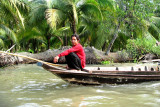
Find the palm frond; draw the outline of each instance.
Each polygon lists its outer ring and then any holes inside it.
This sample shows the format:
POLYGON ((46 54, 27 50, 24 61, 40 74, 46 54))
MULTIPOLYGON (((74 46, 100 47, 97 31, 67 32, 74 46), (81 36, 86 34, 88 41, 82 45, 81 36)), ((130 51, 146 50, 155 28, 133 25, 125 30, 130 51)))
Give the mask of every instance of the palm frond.
MULTIPOLYGON (((6 2, 2 0, 1 3, 1 9, 0 7, 1 11, 1 17, 4 17, 4 18, 7 17, 9 19, 15 19, 16 18, 15 14, 15 10, 13 9, 12 8, 11 4, 8 3, 10 2, 6 2), (3 13, 3 16, 2 15, 3 13)), ((6 20, 6 19, 5 18, 5 20, 6 20)))
POLYGON ((24 19, 18 8, 16 4, 17 4, 17 0, 13 1, 15 0, 11 1, 11 5, 13 5, 16 10, 16 12, 18 16, 19 20, 20 20, 23 27, 24 28, 25 27, 24 24, 24 19))
POLYGON ((82 33, 83 35, 86 30, 86 26, 85 25, 81 25, 80 27, 79 25, 78 33, 80 37, 82 35, 82 33))
POLYGON ((56 28, 57 24, 59 24, 61 20, 60 20, 63 15, 64 14, 60 11, 56 9, 47 9, 46 12, 46 18, 48 23, 52 28, 56 28))
POLYGON ((63 32, 70 31, 70 27, 62 27, 58 29, 57 28, 57 32, 63 32))
POLYGON ((73 15, 74 19, 78 25, 78 17, 77 13, 76 6, 75 4, 72 4, 73 11, 73 15))
POLYGON ((0 37, 0 46, 3 47, 4 47, 4 43, 2 39, 0 37))
POLYGON ((25 1, 21 0, 23 1, 17 0, 15 1, 17 2, 15 2, 17 7, 22 14, 24 14, 28 13, 30 9, 29 5, 29 1, 27 1, 29 0, 25 1))
POLYGON ((146 33, 145 31, 145 38, 149 40, 158 41, 158 39, 153 36, 148 30, 146 33))
POLYGON ((29 15, 29 24, 33 25, 37 25, 42 24, 38 22, 43 22, 41 21, 45 20, 45 12, 48 7, 44 4, 39 4, 41 5, 34 5, 34 7, 32 7, 32 9, 29 15))
POLYGON ((149 29, 149 31, 153 36, 154 37, 158 40, 159 40, 160 36, 160 28, 158 28, 155 24, 151 24, 149 27, 148 31, 149 29))
POLYGON ((13 30, 12 30, 6 26, 2 24, 0 24, 0 28, 4 30, 5 31, 7 36, 15 43, 19 42, 17 41, 17 37, 13 30))
POLYGON ((4 30, 2 29, 0 29, 0 37, 4 36, 6 34, 4 30))
POLYGON ((152 16, 150 19, 151 23, 152 23, 159 28, 160 28, 160 17, 156 17, 152 16))
POLYGON ((79 11, 82 11, 84 15, 89 16, 87 17, 92 18, 96 20, 97 20, 97 18, 101 20, 103 20, 102 14, 97 2, 94 0, 87 0, 83 2, 77 7, 78 12, 79 11))
POLYGON ((114 4, 113 0, 97 0, 97 2, 98 2, 100 6, 102 11, 108 10, 108 9, 112 10, 116 10, 114 9, 114 5, 113 2, 114 4))
POLYGON ((31 28, 32 29, 29 28, 20 34, 19 33, 20 37, 20 41, 19 39, 20 43, 27 42, 32 39, 41 40, 43 41, 45 38, 39 29, 35 27, 31 28))
POLYGON ((6 18, 5 20, 8 19, 9 20, 10 19, 14 19, 13 22, 17 24, 19 22, 22 26, 24 29, 24 19, 21 13, 20 14, 20 10, 19 10, 17 5, 19 4, 17 2, 19 1, 15 0, 6 0, 8 1, 4 0, 1 0, 0 9, 1 9, 1 13, 3 13, 3 16, 0 16, 6 18))

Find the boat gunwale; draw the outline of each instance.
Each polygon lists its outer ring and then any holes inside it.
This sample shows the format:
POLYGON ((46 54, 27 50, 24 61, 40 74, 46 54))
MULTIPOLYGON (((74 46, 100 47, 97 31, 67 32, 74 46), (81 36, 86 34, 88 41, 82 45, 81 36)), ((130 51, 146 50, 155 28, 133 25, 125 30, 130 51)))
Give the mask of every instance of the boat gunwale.
MULTIPOLYGON (((82 74, 86 75, 90 75, 105 76, 117 76, 132 77, 160 77, 160 75, 141 75, 129 74, 131 75, 127 74, 119 74, 107 73, 109 74, 105 73, 92 73, 80 71, 74 70, 56 70, 46 69, 52 73, 59 74, 73 74, 82 75, 82 74)), ((151 72, 149 73, 155 72, 153 73, 158 72, 160 71, 158 71, 144 71, 147 72, 151 72)), ((137 72, 135 71, 120 71, 123 72, 137 72)), ((136 71, 139 72, 144 72, 142 71, 136 71)), ((109 71, 112 72, 114 71, 109 71)))
POLYGON ((117 83, 115 84, 133 83, 145 82, 150 81, 156 81, 160 80, 160 71, 158 70, 153 71, 151 70, 147 71, 143 70, 142 71, 138 70, 123 70, 125 71, 119 70, 89 70, 88 72, 82 71, 73 70, 59 69, 54 69, 54 67, 46 65, 43 65, 43 68, 50 72, 56 76, 60 77, 61 79, 70 83, 87 84, 104 84, 106 83, 113 84, 117 83))

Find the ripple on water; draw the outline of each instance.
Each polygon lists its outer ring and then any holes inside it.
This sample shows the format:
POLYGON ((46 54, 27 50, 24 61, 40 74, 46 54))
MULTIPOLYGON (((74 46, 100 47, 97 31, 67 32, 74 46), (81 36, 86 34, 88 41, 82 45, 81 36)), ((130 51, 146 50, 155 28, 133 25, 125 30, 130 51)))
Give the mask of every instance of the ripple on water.
POLYGON ((104 96, 91 96, 93 97, 88 97, 83 100, 94 100, 107 99, 112 99, 112 98, 104 96))
POLYGON ((15 88, 10 91, 12 92, 22 91, 24 89, 20 86, 22 85, 17 85, 19 86, 13 87, 15 88))
POLYGON ((149 85, 146 85, 146 88, 160 88, 160 82, 156 83, 158 82, 154 83, 153 83, 149 85))
POLYGON ((90 102, 82 101, 80 105, 79 106, 79 107, 92 106, 90 107, 95 106, 95 104, 103 104, 99 102, 90 102))
POLYGON ((155 90, 154 93, 154 94, 159 95, 160 95, 160 91, 159 90, 155 90))
POLYGON ((104 90, 97 89, 96 92, 99 93, 105 93, 109 94, 107 93, 112 94, 123 94, 121 93, 116 91, 112 91, 104 90))
POLYGON ((28 101, 36 100, 41 101, 44 99, 40 98, 28 98, 24 97, 26 98, 17 98, 17 100, 28 101))
POLYGON ((72 105, 73 102, 72 99, 68 98, 59 98, 51 101, 56 104, 65 105, 69 106, 72 105))
POLYGON ((139 98, 151 98, 151 95, 147 94, 140 94, 136 96, 139 96, 139 98))
POLYGON ((0 91, 0 93, 4 93, 3 94, 8 92, 4 91, 0 91))
POLYGON ((148 103, 144 103, 144 106, 153 107, 159 107, 159 104, 154 103, 150 102, 146 102, 148 103))
POLYGON ((156 103, 160 103, 160 99, 158 98, 156 99, 155 100, 156 103))
POLYGON ((51 107, 53 106, 47 105, 40 105, 36 103, 26 103, 17 107, 51 107))

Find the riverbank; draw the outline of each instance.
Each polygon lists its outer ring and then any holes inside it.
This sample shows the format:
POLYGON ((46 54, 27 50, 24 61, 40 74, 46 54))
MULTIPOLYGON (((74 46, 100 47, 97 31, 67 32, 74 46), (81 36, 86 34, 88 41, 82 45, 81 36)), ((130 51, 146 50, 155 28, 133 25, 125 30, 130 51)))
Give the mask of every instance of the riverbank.
MULTIPOLYGON (((30 59, 25 57, 25 56, 36 59, 48 62, 53 62, 53 58, 59 54, 60 53, 66 50, 67 49, 71 48, 69 47, 64 47, 60 49, 47 50, 47 51, 35 54, 24 52, 20 53, 16 53, 16 55, 7 55, 5 52, 4 54, 1 50, 0 59, 0 66, 10 65, 22 63, 26 63, 27 64, 31 63, 35 63, 38 61, 32 60, 30 59), (19 55, 23 56, 21 57, 17 56, 19 55)), ((118 62, 118 61, 116 53, 112 53, 108 55, 105 55, 105 53, 101 51, 96 49, 93 47, 87 47, 85 48, 84 48, 86 56, 86 64, 101 64, 102 61, 107 61, 118 62)), ((65 59, 66 58, 62 57, 60 58, 58 63, 60 64, 64 64, 65 63, 65 59)))
MULTIPOLYGON (((44 61, 53 63, 53 58, 70 47, 64 47, 60 49, 58 49, 48 50, 40 53, 34 54, 26 52, 16 53, 10 53, 9 55, 2 51, 0 51, 0 67, 2 67, 17 64, 32 64, 38 62, 35 60, 29 59, 32 58, 44 61), (26 58, 27 57, 28 57, 30 58, 26 58)), ((95 47, 88 47, 84 48, 86 56, 86 64, 103 64, 116 63, 120 63, 133 62, 134 60, 127 53, 121 52, 120 51, 115 53, 110 53, 109 55, 105 55, 105 53, 104 52, 94 48, 95 47)), ((146 54, 148 55, 144 55, 139 61, 146 63, 147 62, 153 62, 152 59, 154 59, 158 58, 155 55, 151 54, 146 54), (144 61, 141 61, 142 60, 144 61)), ((62 56, 59 60, 58 64, 66 64, 64 56, 63 58, 62 56)), ((153 60, 155 61, 157 60, 153 60)), ((158 63, 158 60, 157 61, 158 63)))

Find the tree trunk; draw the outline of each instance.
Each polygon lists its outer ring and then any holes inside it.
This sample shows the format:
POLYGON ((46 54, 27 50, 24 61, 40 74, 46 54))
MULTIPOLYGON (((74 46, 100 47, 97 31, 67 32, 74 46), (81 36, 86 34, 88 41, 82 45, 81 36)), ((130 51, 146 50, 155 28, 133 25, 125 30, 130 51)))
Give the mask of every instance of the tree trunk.
POLYGON ((63 46, 67 46, 68 45, 67 36, 65 33, 65 45, 63 46))
POLYGON ((60 37, 55 35, 61 42, 63 47, 63 43, 64 44, 62 39, 60 37))
MULTIPOLYGON (((13 45, 13 41, 11 39, 11 43, 10 47, 14 46, 13 45)), ((13 49, 11 49, 10 52, 13 52, 13 49)))
POLYGON ((106 48, 106 40, 102 47, 102 51, 104 51, 106 48))
MULTIPOLYGON (((109 60, 108 61, 112 59, 112 60, 114 59, 109 57, 111 56, 105 56, 105 53, 101 51, 96 49, 93 47, 88 47, 84 48, 84 49, 86 56, 86 64, 99 64, 103 61, 109 60)), ((67 49, 71 48, 69 47, 62 47, 62 49, 58 49, 50 50, 50 49, 44 52, 34 54, 26 52, 20 53, 18 53, 18 54, 26 56, 37 59, 48 62, 53 62, 53 58, 59 54, 67 49)), ((11 65, 21 63, 29 64, 30 63, 36 63, 36 61, 34 60, 26 59, 28 58, 14 56, 8 55, 4 53, 2 55, 0 52, 0 66, 11 65)), ((65 58, 66 57, 62 57, 60 58, 58 63, 63 64, 61 63, 66 63, 65 58)), ((114 58, 116 58, 115 55, 114 58)))
POLYGON ((39 42, 37 42, 37 54, 39 51, 39 42))
POLYGON ((137 2, 137 0, 134 0, 133 11, 135 10, 135 6, 137 2))
POLYGON ((52 37, 48 36, 47 37, 47 49, 50 49, 50 38, 52 37))
POLYGON ((76 25, 74 20, 73 22, 73 26, 72 24, 73 28, 73 34, 76 34, 76 25))
POLYGON ((113 44, 118 36, 118 32, 120 25, 120 21, 119 24, 118 24, 115 32, 113 38, 110 43, 105 54, 108 55, 109 54, 111 49, 113 45, 113 44))
POLYGON ((74 34, 78 33, 76 31, 76 22, 74 18, 74 14, 72 17, 73 20, 71 22, 71 27, 73 34, 74 34))
POLYGON ((36 41, 37 40, 33 39, 33 50, 35 54, 36 52, 36 41))

